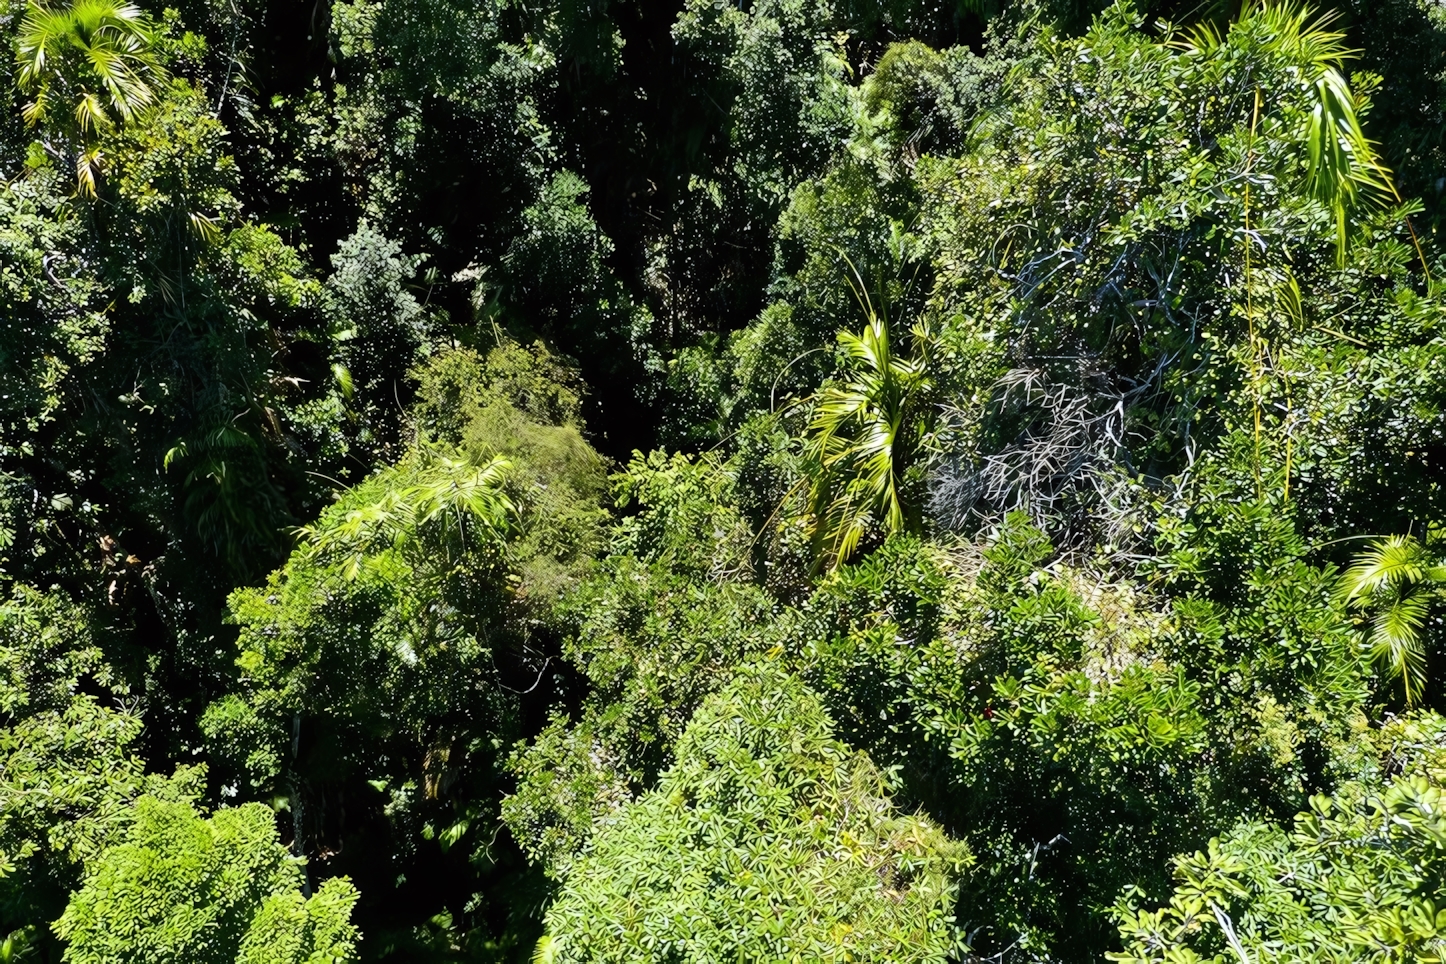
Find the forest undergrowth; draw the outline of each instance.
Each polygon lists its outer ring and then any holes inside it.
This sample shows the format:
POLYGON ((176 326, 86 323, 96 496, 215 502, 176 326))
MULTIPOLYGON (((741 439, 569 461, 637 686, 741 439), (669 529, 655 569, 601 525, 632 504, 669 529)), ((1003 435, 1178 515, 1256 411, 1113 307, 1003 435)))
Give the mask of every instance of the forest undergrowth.
POLYGON ((182 964, 773 962, 1232 964, 1446 962, 1446 9, 1436 0, 1114 0, 139 0, 0 0, 0 964, 182 964))

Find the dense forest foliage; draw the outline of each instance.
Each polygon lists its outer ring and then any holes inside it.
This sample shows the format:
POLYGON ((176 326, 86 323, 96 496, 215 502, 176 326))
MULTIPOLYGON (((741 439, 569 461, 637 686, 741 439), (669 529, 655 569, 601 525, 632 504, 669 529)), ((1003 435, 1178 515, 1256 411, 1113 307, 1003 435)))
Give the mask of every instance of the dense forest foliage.
POLYGON ((291 964, 378 962, 1426 962, 1446 960, 1446 112, 1446 8, 1437 0, 1246 0, 173 0, 0 0, 0 962, 291 964))

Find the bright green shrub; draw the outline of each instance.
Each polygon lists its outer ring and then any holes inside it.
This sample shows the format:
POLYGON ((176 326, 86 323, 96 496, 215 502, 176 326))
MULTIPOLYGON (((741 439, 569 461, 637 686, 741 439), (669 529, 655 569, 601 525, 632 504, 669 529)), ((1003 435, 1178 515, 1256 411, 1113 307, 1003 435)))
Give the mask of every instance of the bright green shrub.
POLYGON ((207 819, 189 805, 142 797, 136 803, 136 817, 124 841, 103 852, 88 868, 85 880, 54 927, 68 945, 64 959, 71 964, 170 964, 340 964, 354 960, 358 933, 348 919, 358 894, 348 881, 340 878, 327 881, 314 896, 302 900, 303 868, 277 841, 274 812, 259 803, 221 810, 207 819))
POLYGON ((30 935, 44 943, 43 929, 63 910, 67 892, 77 885, 84 865, 123 835, 134 818, 133 800, 146 793, 172 800, 192 800, 200 795, 204 775, 198 767, 180 767, 171 778, 148 773, 139 753, 144 722, 134 710, 115 703, 128 689, 104 658, 87 612, 56 591, 44 594, 19 586, 0 608, 0 936, 14 932, 21 943, 30 935))
POLYGON ((439 353, 415 372, 420 382, 415 418, 421 440, 456 447, 479 464, 500 455, 511 463, 503 486, 517 508, 507 549, 507 563, 519 580, 515 599, 539 615, 587 573, 601 549, 606 521, 607 463, 584 437, 583 390, 576 372, 539 342, 527 347, 506 340, 482 357, 466 348, 439 353))
POLYGON ((704 703, 678 745, 676 761, 655 788, 604 824, 572 870, 547 916, 550 958, 556 962, 769 960, 943 962, 955 945, 949 904, 969 853, 924 818, 899 814, 888 798, 887 783, 867 758, 836 741, 821 703, 804 685, 766 664, 744 671, 737 680, 704 703))
POLYGON ((1194 962, 1297 962, 1394 964, 1405 961, 1439 961, 1446 952, 1446 917, 1438 903, 1446 875, 1446 766, 1446 721, 1433 714, 1389 725, 1386 743, 1402 743, 1390 755, 1397 775, 1345 783, 1333 793, 1316 795, 1290 828, 1250 821, 1213 840, 1204 850, 1176 859, 1177 886, 1167 905, 1153 911, 1142 906, 1138 895, 1127 893, 1118 910, 1125 951, 1108 957, 1122 964, 1190 964, 1194 962))

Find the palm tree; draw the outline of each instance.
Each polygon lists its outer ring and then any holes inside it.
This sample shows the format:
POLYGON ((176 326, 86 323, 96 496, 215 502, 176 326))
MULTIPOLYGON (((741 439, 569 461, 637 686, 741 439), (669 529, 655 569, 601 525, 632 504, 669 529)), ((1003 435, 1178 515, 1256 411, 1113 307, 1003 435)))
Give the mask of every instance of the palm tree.
MULTIPOLYGON (((334 508, 313 526, 298 529, 304 555, 335 563, 344 580, 356 580, 369 565, 382 563, 391 551, 408 560, 419 579, 439 560, 449 565, 467 548, 469 531, 482 537, 476 548, 505 536, 518 510, 503 488, 512 463, 500 455, 479 466, 423 449, 410 461, 381 474, 368 484, 381 490, 377 498, 334 508)), ((365 486, 357 491, 370 495, 365 486)))
POLYGON ((1367 637, 1371 654, 1391 675, 1402 679, 1408 704, 1414 704, 1423 692, 1426 681, 1425 648, 1422 634, 1432 601, 1446 594, 1446 564, 1415 537, 1397 535, 1376 541, 1370 548, 1360 553, 1341 579, 1340 594, 1345 601, 1355 607, 1376 606, 1367 637))
MULTIPOLYGON (((1305 144, 1306 190, 1331 211, 1335 222, 1338 256, 1344 261, 1350 212, 1363 197, 1397 196, 1390 173, 1362 128, 1358 101, 1341 69, 1355 52, 1344 45, 1345 34, 1331 28, 1338 14, 1317 15, 1314 8, 1294 0, 1248 4, 1230 31, 1260 31, 1267 50, 1281 57, 1297 70, 1308 100, 1304 131, 1299 132, 1305 144)), ((1187 30, 1178 45, 1190 53, 1209 55, 1227 42, 1213 25, 1205 24, 1187 30)))
POLYGON ((68 6, 51 5, 43 0, 31 0, 17 36, 18 85, 31 99, 22 112, 30 126, 49 125, 67 142, 64 153, 75 158, 78 185, 83 192, 94 195, 99 152, 94 143, 98 135, 120 123, 128 123, 156 101, 156 88, 166 76, 155 50, 156 29, 140 8, 113 0, 76 0, 68 6))
POLYGON ((933 382, 927 367, 931 334, 924 326, 913 327, 914 357, 901 359, 893 350, 887 317, 876 312, 866 296, 862 298, 869 321, 859 335, 841 331, 837 337, 854 370, 845 382, 823 387, 815 397, 805 455, 814 468, 810 503, 818 561, 832 567, 848 560, 871 525, 878 523, 888 532, 921 530, 922 508, 906 491, 905 476, 916 460, 931 429, 933 408, 925 403, 933 382))

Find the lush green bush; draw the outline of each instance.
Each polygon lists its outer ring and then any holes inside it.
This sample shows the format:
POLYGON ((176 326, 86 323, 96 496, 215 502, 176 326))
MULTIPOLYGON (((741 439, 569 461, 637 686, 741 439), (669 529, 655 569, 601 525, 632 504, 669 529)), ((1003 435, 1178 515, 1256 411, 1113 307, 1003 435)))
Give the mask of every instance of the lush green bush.
POLYGON ((1209 843, 1206 849, 1176 860, 1177 887, 1168 904, 1157 910, 1142 908, 1137 894, 1127 894, 1118 911, 1126 950, 1109 958, 1121 962, 1188 962, 1236 958, 1253 961, 1370 961, 1431 960, 1441 956, 1446 928, 1437 906, 1446 842, 1446 827, 1442 821, 1442 718, 1430 715, 1394 721, 1383 736, 1389 769, 1370 780, 1346 782, 1331 794, 1316 795, 1288 829, 1275 824, 1245 823, 1209 843))
POLYGON ((956 944, 949 903, 969 853, 924 819, 900 814, 888 799, 886 782, 869 761, 835 740, 822 705, 802 684, 767 664, 749 669, 700 707, 678 744, 676 761, 650 792, 606 822, 572 869, 548 915, 543 957, 555 961, 631 961, 642 957, 694 961, 727 959, 944 961, 956 944))
POLYGON ((135 818, 124 839, 97 857, 88 868, 85 880, 54 927, 67 944, 67 962, 197 962, 201 964, 232 964, 345 962, 356 960, 357 928, 349 920, 357 893, 344 878, 329 879, 314 895, 302 898, 303 871, 299 862, 277 843, 273 812, 258 803, 223 809, 206 819, 185 803, 168 803, 146 796, 137 800, 135 818))
POLYGON ((456 446, 478 463, 500 456, 511 462, 503 486, 519 510, 507 551, 508 564, 521 581, 514 593, 531 607, 543 613, 586 574, 602 548, 608 486, 606 462, 587 440, 582 413, 584 395, 578 375, 539 342, 528 348, 509 342, 496 347, 483 359, 465 349, 441 353, 417 372, 422 380, 416 417, 422 438, 456 446))
POLYGON ((19 588, 0 608, 0 931, 22 946, 35 942, 45 948, 48 926, 64 907, 67 891, 78 885, 83 868, 123 835, 134 820, 133 802, 144 793, 175 801, 192 801, 200 795, 204 779, 198 767, 181 767, 170 778, 148 773, 140 752, 144 721, 133 708, 117 702, 129 689, 97 644, 95 623, 84 610, 58 595, 19 588))

